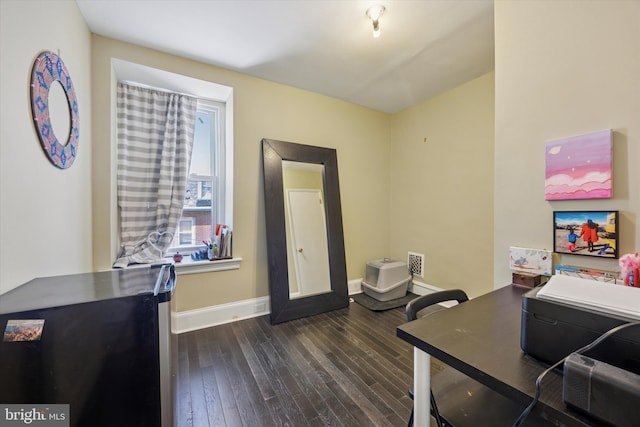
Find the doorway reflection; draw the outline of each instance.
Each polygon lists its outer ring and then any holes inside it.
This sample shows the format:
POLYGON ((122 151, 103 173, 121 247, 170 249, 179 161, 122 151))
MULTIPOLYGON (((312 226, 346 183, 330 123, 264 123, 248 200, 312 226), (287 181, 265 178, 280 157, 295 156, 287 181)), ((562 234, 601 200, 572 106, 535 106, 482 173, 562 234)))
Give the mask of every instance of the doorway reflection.
POLYGON ((331 292, 331 287, 325 207, 325 200, 323 179, 324 165, 290 161, 282 161, 283 181, 283 196, 285 203, 285 228, 286 232, 289 287, 289 293, 290 299, 299 298, 331 292))

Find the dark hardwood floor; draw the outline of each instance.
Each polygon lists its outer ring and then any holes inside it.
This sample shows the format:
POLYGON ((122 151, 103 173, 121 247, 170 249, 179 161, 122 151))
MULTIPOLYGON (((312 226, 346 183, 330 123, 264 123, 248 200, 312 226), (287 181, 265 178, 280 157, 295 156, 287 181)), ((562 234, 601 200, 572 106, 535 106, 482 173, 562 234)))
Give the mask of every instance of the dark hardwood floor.
MULTIPOLYGON (((412 383, 413 351, 410 345, 396 337, 396 327, 405 322, 404 307, 382 312, 374 312, 352 302, 348 308, 272 326, 267 316, 255 318, 178 335, 179 350, 177 399, 176 408, 180 427, 232 426, 406 426, 412 403, 406 392, 412 383)), ((431 367, 435 374, 444 367, 435 360, 431 367)))

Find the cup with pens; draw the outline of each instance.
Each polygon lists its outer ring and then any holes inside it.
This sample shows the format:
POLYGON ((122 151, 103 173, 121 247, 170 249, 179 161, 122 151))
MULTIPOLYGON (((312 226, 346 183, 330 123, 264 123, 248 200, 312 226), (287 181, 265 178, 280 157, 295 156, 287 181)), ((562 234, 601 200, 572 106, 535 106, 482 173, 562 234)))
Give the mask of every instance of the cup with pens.
POLYGON ((232 236, 232 231, 227 225, 217 224, 215 228, 215 233, 212 237, 211 241, 203 241, 207 248, 209 260, 228 259, 232 258, 231 248, 232 236))
POLYGON ((212 241, 206 241, 202 240, 205 245, 206 249, 206 257, 210 260, 217 258, 217 244, 212 241))

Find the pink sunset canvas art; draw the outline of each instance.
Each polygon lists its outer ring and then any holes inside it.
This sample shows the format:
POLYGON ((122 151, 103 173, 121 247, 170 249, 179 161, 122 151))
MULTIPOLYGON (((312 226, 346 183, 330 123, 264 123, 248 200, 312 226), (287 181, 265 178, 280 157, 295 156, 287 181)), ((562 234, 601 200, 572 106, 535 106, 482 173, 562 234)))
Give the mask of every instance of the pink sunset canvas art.
POLYGON ((600 131, 546 142, 545 200, 599 199, 612 198, 612 129, 600 131))

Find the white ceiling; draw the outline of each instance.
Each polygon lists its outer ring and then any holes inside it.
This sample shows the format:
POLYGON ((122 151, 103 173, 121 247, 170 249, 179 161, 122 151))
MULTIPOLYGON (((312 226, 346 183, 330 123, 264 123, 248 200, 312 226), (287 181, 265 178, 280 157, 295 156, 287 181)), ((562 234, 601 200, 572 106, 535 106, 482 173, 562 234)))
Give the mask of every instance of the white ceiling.
POLYGON ((82 14, 93 33, 147 47, 280 83, 316 92, 389 113, 394 113, 493 70, 494 54, 493 0, 150 0, 76 0, 82 14), (387 8, 380 20, 381 36, 375 40, 372 36, 372 25, 364 13, 371 4, 382 4, 387 8))

